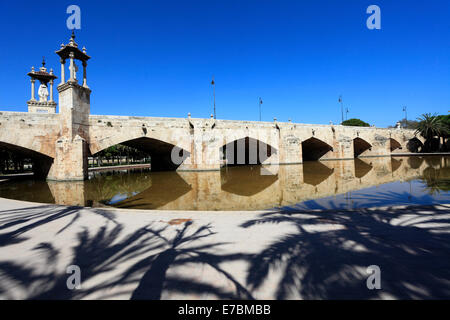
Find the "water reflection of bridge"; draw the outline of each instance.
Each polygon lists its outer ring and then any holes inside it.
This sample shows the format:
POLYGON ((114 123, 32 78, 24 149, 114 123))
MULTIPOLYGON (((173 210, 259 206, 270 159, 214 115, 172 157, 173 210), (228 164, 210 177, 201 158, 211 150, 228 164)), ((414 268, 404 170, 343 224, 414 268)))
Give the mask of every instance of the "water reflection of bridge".
POLYGON ((406 181, 421 176, 426 168, 449 167, 449 159, 441 158, 428 159, 419 157, 410 158, 377 158, 336 161, 313 162, 296 165, 280 166, 276 175, 261 175, 260 167, 239 167, 226 169, 221 171, 201 172, 143 172, 138 175, 101 176, 89 181, 71 182, 48 182, 49 189, 56 203, 68 205, 100 205, 112 199, 117 207, 124 208, 158 209, 165 210, 255 210, 292 205, 303 201, 336 195, 396 181, 406 181))

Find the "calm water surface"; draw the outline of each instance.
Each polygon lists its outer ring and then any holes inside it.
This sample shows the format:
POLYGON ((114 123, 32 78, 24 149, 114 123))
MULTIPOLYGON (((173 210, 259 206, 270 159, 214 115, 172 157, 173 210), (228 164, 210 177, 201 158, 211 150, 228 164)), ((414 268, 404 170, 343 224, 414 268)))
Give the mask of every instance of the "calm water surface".
POLYGON ((99 207, 104 206, 138 209, 181 210, 255 210, 276 208, 309 209, 356 208, 392 205, 450 203, 450 157, 435 157, 366 158, 362 159, 335 161, 308 162, 301 165, 228 167, 216 172, 151 172, 146 170, 94 173, 86 182, 48 182, 25 179, 0 182, 0 197, 36 202, 99 207))

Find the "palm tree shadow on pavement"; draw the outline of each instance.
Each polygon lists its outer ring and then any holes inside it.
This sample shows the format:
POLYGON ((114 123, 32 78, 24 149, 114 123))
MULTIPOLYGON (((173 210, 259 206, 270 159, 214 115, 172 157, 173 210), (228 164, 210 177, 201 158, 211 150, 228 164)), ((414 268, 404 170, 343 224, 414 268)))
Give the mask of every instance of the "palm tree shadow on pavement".
POLYGON ((270 270, 277 270, 283 273, 275 294, 277 299, 286 299, 296 297, 307 299, 360 299, 385 298, 414 299, 450 299, 450 210, 448 206, 439 208, 433 207, 408 207, 404 209, 396 209, 344 211, 310 211, 266 213, 241 225, 244 229, 260 224, 275 224, 288 223, 294 225, 297 231, 283 236, 252 257, 247 276, 247 283, 250 291, 259 288, 268 277, 270 270), (369 274, 365 270, 372 265, 378 265, 381 270, 382 290, 368 290, 366 283, 369 274), (324 224, 328 225, 328 229, 320 231, 324 224))
MULTIPOLYGON (((208 238, 214 234, 210 225, 197 226, 191 221, 186 221, 177 231, 168 225, 151 224, 125 234, 125 226, 116 221, 114 214, 105 210, 89 209, 88 214, 94 213, 105 220, 98 228, 88 229, 82 222, 82 229, 76 233, 76 240, 71 248, 67 247, 59 248, 56 242, 49 241, 37 244, 32 250, 41 255, 46 263, 45 272, 13 260, 0 262, 0 296, 12 299, 11 283, 27 293, 26 298, 38 300, 49 299, 77 299, 88 298, 93 295, 106 299, 130 294, 132 299, 160 299, 164 293, 179 292, 200 295, 212 295, 222 298, 252 299, 251 294, 231 275, 219 266, 222 262, 246 259, 246 255, 240 254, 219 255, 219 247, 222 243, 213 243, 208 238), (207 265, 223 278, 233 284, 235 290, 227 290, 219 286, 193 278, 176 275, 167 275, 170 268, 181 267, 187 264, 207 265), (80 267, 82 275, 82 288, 78 290, 68 290, 67 285, 68 273, 58 268, 60 257, 69 254, 70 258, 64 265, 76 265, 80 267), (136 288, 130 292, 130 286, 136 288)), ((25 237, 27 232, 65 217, 69 223, 62 223, 57 233, 60 237, 74 227, 76 221, 83 218, 79 208, 73 207, 41 206, 34 208, 0 211, 0 219, 4 222, 0 226, 0 247, 18 244, 29 239, 25 237)))
POLYGON ((0 261, 0 297, 10 299, 20 296, 30 299, 68 299, 128 297, 132 299, 164 299, 182 296, 227 299, 253 299, 271 276, 276 275, 273 297, 277 299, 303 298, 308 299, 360 299, 383 298, 416 299, 450 299, 450 206, 437 206, 376 209, 363 209, 348 211, 337 208, 328 211, 300 210, 266 212, 235 226, 253 232, 261 232, 253 226, 261 224, 273 224, 273 230, 282 234, 246 253, 246 242, 220 242, 211 225, 187 221, 175 226, 162 221, 149 223, 136 229, 120 223, 114 213, 104 210, 44 206, 0 211, 0 250, 31 248, 30 263, 4 255, 0 261), (68 291, 66 270, 60 267, 77 264, 82 271, 82 289, 68 291), (365 284, 369 274, 365 271, 369 265, 378 265, 381 270, 381 290, 369 290, 365 284), (43 230, 53 231, 38 242, 35 237, 43 230), (245 273, 230 271, 235 263, 243 266, 245 273), (58 243, 69 235, 73 236, 73 241, 65 244, 58 243), (230 251, 220 247, 230 244, 234 250, 230 251), (284 229, 287 223, 294 228, 284 229), (243 274, 245 281, 238 281, 243 274))
POLYGON ((161 299, 163 290, 171 292, 179 292, 195 294, 211 294, 220 298, 233 299, 253 299, 250 293, 226 271, 220 268, 219 263, 226 261, 243 259, 245 255, 230 255, 224 256, 208 253, 222 243, 209 243, 205 242, 192 246, 184 246, 184 244, 188 244, 210 236, 214 234, 211 230, 211 225, 200 226, 190 234, 186 234, 193 222, 189 221, 179 230, 177 230, 176 235, 171 239, 164 237, 160 231, 149 230, 152 234, 165 242, 167 249, 132 266, 124 276, 125 279, 138 270, 146 269, 137 287, 132 294, 131 299, 136 300, 141 300, 146 299, 157 300, 161 299), (184 277, 167 276, 167 272, 170 267, 182 266, 190 263, 201 264, 207 264, 220 274, 232 282, 235 287, 235 293, 230 293, 205 282, 200 282, 184 277))

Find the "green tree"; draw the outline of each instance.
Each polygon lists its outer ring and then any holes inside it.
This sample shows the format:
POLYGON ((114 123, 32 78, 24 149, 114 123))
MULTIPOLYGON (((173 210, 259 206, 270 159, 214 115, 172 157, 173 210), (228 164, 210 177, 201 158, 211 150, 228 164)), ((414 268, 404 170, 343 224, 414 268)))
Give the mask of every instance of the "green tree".
MULTIPOLYGON (((418 122, 414 120, 409 120, 403 119, 399 121, 401 128, 410 129, 417 129, 418 123, 418 122)), ((388 127, 390 128, 395 128, 397 127, 397 123, 395 125, 391 126, 388 127)))
POLYGON ((366 127, 370 127, 370 124, 363 121, 359 119, 353 118, 351 119, 349 119, 342 122, 342 125, 347 126, 355 126, 366 127))
POLYGON ((93 156, 100 158, 100 166, 103 166, 102 161, 107 160, 108 164, 111 159, 113 164, 118 161, 118 157, 126 157, 126 163, 130 164, 129 163, 130 157, 134 162, 136 161, 140 162, 145 159, 147 163, 150 157, 148 153, 135 148, 134 148, 119 144, 117 144, 101 151, 93 156))
POLYGON ((417 119, 419 120, 418 126, 416 130, 416 134, 419 134, 426 139, 424 146, 424 151, 429 152, 436 151, 439 146, 439 139, 436 148, 435 137, 441 137, 448 133, 442 119, 437 116, 430 113, 426 113, 417 119))
POLYGON ((441 136, 445 138, 446 138, 450 137, 450 115, 440 115, 436 117, 441 121, 441 122, 444 128, 444 131, 441 136))
POLYGON ((443 151, 449 151, 450 149, 450 144, 448 140, 450 137, 450 115, 440 115, 436 117, 439 118, 442 123, 444 127, 444 132, 442 132, 440 137, 442 138, 442 147, 443 151))

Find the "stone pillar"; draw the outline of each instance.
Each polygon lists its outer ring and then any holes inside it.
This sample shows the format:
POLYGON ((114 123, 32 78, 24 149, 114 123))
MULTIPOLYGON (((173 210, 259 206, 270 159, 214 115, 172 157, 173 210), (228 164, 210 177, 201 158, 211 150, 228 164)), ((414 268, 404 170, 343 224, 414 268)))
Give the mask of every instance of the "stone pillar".
POLYGON ((89 128, 90 102, 90 89, 82 87, 77 83, 71 81, 59 86, 58 85, 59 97, 59 108, 61 116, 60 118, 62 131, 61 132, 61 136, 66 136, 73 140, 77 134, 88 142, 89 136, 88 132, 89 128))
POLYGON ((31 81, 31 100, 33 101, 37 100, 35 98, 35 79, 32 78, 31 81))
POLYGON ((66 63, 65 59, 62 59, 60 60, 61 64, 61 84, 64 84, 65 82, 65 61, 66 63))
POLYGON ((186 132, 186 141, 180 141, 179 146, 189 152, 189 157, 183 161, 183 163, 178 167, 177 171, 199 171, 220 170, 220 160, 219 151, 220 147, 219 142, 221 139, 220 134, 213 129, 212 130, 210 120, 205 122, 204 120, 193 120, 192 123, 194 127, 189 131, 186 132))
POLYGON ((54 81, 52 80, 50 80, 50 100, 48 101, 53 102, 54 102, 53 95, 53 85, 54 81))
POLYGON ((55 156, 54 161, 50 169, 47 179, 57 181, 80 181, 88 179, 88 167, 87 163, 88 147, 86 141, 78 135, 73 140, 67 137, 62 137, 57 140, 55 146, 55 156))
POLYGON ((55 147, 55 157, 47 178, 49 180, 63 181, 84 180, 88 178, 88 159, 90 101, 90 89, 82 87, 77 83, 73 81, 69 81, 58 87, 59 95, 61 128, 60 137, 56 142, 55 147))
POLYGON ((85 61, 83 61, 83 87, 88 88, 89 88, 87 84, 87 62, 85 61))
POLYGON ((69 81, 75 81, 75 77, 74 62, 74 55, 72 51, 69 56, 70 58, 70 63, 69 68, 70 76, 69 81))
POLYGON ((353 129, 344 126, 339 125, 339 126, 332 126, 333 142, 333 149, 334 157, 338 159, 354 159, 354 148, 353 139, 354 137, 352 131, 353 129))
MULTIPOLYGON (((302 146, 301 141, 294 132, 291 127, 281 129, 278 149, 279 155, 279 164, 298 164, 303 162, 302 155, 302 146)), ((272 147, 277 147, 276 145, 272 147)))

